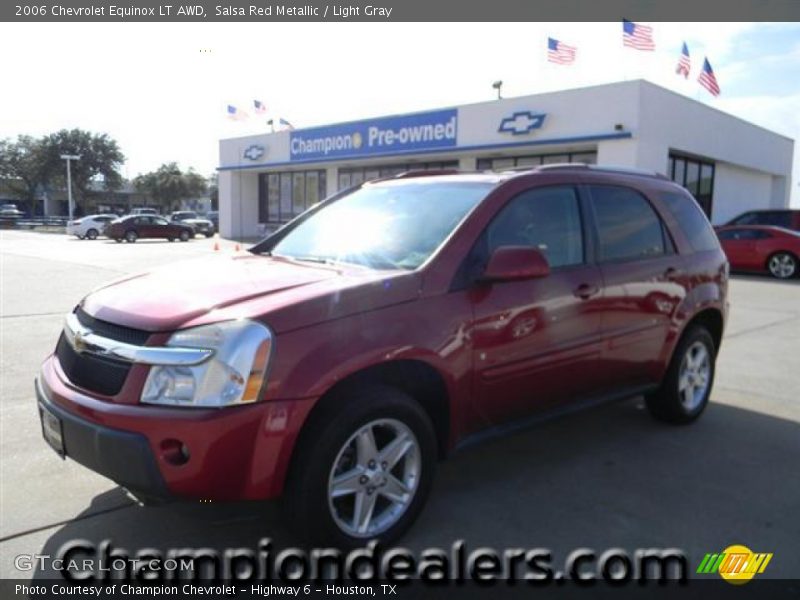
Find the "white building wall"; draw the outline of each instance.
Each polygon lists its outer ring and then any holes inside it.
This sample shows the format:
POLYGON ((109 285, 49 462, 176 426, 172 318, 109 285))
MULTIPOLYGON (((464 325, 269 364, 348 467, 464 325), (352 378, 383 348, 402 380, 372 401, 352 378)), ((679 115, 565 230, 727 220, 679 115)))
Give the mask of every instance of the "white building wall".
POLYGON ((755 200, 771 198, 772 188, 772 176, 763 172, 736 166, 728 163, 718 162, 716 166, 712 214, 712 221, 715 225, 724 223, 743 212, 757 208, 767 208, 769 204, 755 200))
POLYGON ((260 233, 258 225, 258 178, 256 173, 238 170, 240 171, 220 171, 219 176, 220 212, 219 217, 219 228, 221 236, 225 238, 238 239, 259 237, 260 233))

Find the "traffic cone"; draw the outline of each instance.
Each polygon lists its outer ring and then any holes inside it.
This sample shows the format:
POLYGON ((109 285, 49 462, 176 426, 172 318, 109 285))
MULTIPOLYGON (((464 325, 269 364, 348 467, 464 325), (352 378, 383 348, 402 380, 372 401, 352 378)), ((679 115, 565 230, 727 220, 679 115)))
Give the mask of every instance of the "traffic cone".
POLYGON ((238 243, 236 243, 235 248, 235 252, 240 252, 241 250, 240 244, 238 243))
POLYGON ((215 232, 214 237, 215 240, 213 248, 214 251, 218 251, 220 250, 219 241, 219 234, 215 232))

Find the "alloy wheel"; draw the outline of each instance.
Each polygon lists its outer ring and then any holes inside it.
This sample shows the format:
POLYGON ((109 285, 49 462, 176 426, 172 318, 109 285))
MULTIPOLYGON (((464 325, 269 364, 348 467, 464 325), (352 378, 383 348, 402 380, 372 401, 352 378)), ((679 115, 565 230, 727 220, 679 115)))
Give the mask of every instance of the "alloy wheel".
POLYGON ((711 356, 705 344, 699 340, 691 344, 684 355, 681 365, 678 380, 679 395, 681 403, 688 412, 692 412, 701 405, 709 388, 711 377, 711 356))
POLYGON ((397 419, 377 419, 363 426, 349 438, 340 450, 330 471, 328 483, 328 505, 336 525, 346 534, 358 538, 368 538, 381 534, 397 523, 411 504, 419 484, 421 472, 421 454, 418 440, 410 428, 397 419))
POLYGON ((791 278, 795 274, 797 267, 797 263, 794 257, 786 253, 779 253, 771 257, 768 264, 769 271, 775 278, 786 279, 791 278))

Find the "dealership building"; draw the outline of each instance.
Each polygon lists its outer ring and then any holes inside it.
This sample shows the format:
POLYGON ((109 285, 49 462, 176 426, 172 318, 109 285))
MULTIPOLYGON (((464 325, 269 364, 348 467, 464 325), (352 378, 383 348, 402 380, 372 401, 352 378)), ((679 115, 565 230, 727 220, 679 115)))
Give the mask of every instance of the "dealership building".
POLYGON ((714 223, 721 223, 746 210, 788 207, 790 198, 793 140, 646 81, 640 80, 497 100, 437 110, 373 118, 344 123, 221 140, 219 174, 219 224, 224 237, 256 237, 284 223, 327 196, 361 182, 414 169, 458 168, 464 170, 500 169, 570 162, 631 167, 658 171, 683 185, 693 194, 714 223))

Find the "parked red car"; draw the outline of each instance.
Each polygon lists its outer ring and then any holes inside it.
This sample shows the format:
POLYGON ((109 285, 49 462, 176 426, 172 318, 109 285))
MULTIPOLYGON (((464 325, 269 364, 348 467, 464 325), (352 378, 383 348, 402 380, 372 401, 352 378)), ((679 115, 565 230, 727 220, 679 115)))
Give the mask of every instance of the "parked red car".
POLYGON ((800 209, 763 209, 745 212, 730 220, 726 225, 748 226, 759 225, 779 227, 796 231, 800 231, 800 209))
POLYGON ((104 230, 104 235, 118 242, 124 241, 133 243, 140 239, 166 239, 171 242, 177 239, 184 242, 195 237, 195 231, 191 226, 177 222, 171 222, 161 216, 139 214, 126 216, 110 223, 104 230))
POLYGON ((800 274, 800 233, 778 227, 766 226, 726 226, 717 229, 717 235, 733 270, 767 272, 777 279, 789 279, 800 274))
POLYGON ((289 522, 303 537, 351 547, 374 538, 388 544, 408 528, 418 515, 429 492, 437 459, 468 443, 580 406, 644 393, 653 416, 675 424, 696 420, 708 403, 727 310, 728 264, 712 229, 696 202, 684 189, 662 177, 583 166, 559 166, 512 173, 403 175, 366 184, 322 202, 242 255, 205 258, 193 268, 160 269, 95 290, 70 313, 54 354, 46 359, 35 385, 45 438, 56 451, 108 477, 143 498, 263 499, 283 494, 289 522))

